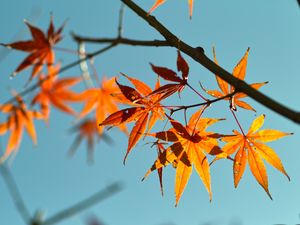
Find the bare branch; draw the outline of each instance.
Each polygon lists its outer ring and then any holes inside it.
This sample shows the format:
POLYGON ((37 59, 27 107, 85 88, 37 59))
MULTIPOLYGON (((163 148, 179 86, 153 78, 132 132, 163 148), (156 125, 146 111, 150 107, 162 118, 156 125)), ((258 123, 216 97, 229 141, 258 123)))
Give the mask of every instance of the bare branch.
POLYGON ((169 44, 169 45, 178 49, 188 55, 203 66, 213 73, 218 75, 221 78, 233 86, 234 86, 236 91, 245 93, 252 98, 266 107, 283 116, 295 122, 296 123, 300 124, 300 112, 295 111, 280 103, 267 96, 256 90, 250 86, 245 82, 236 78, 233 75, 216 64, 205 55, 203 48, 199 47, 192 47, 181 40, 172 33, 164 26, 154 17, 148 14, 141 8, 131 0, 120 0, 125 4, 140 17, 146 21, 147 23, 161 34, 169 44))
MULTIPOLYGON (((227 95, 223 96, 219 98, 216 98, 212 100, 207 100, 204 102, 190 105, 184 106, 180 106, 175 109, 171 109, 171 114, 173 114, 175 112, 182 110, 188 110, 186 109, 197 107, 206 105, 207 107, 213 104, 214 103, 218 102, 225 99, 230 98, 236 94, 237 92, 235 91, 227 95)), ((168 108, 170 107, 168 106, 163 106, 168 108)))
POLYGON ((18 187, 16 182, 13 176, 8 168, 3 164, 1 165, 0 166, 0 172, 6 185, 9 192, 12 198, 16 208, 25 223, 25 224, 29 224, 29 223, 31 220, 31 216, 27 207, 26 206, 18 187))
POLYGON ((81 36, 72 33, 72 35, 75 41, 79 42, 96 43, 98 44, 115 43, 127 45, 137 46, 154 47, 170 47, 170 46, 169 42, 162 40, 149 40, 151 41, 145 40, 137 40, 125 38, 96 38, 81 36))
POLYGON ((106 199, 119 192, 123 189, 123 187, 120 182, 115 182, 108 186, 104 189, 91 196, 84 200, 58 213, 41 223, 43 225, 50 225, 55 224, 72 216, 106 199))
POLYGON ((119 17, 118 32, 118 37, 120 38, 122 35, 123 30, 123 26, 124 10, 125 7, 124 3, 122 3, 119 11, 119 17))

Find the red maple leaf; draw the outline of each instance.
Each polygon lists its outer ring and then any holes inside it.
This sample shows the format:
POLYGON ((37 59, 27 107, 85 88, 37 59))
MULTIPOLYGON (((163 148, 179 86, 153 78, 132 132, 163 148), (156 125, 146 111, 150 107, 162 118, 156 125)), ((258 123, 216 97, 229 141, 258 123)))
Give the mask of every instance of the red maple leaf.
MULTIPOLYGON (((160 94, 150 95, 152 89, 147 85, 141 81, 137 79, 132 78, 124 74, 123 75, 137 88, 135 89, 131 87, 119 84, 116 79, 117 86, 118 85, 123 95, 135 106, 130 108, 123 109, 112 114, 100 123, 100 126, 104 125, 115 126, 119 126, 125 123, 136 121, 134 126, 129 136, 128 145, 125 157, 124 158, 124 164, 127 157, 130 152, 140 139, 146 131, 149 132, 158 119, 164 118, 164 111, 159 102, 161 98, 160 94)), ((156 90, 158 91, 160 84, 158 79, 156 86, 156 90)))
POLYGON ((149 94, 149 96, 159 94, 160 96, 160 100, 164 99, 177 92, 179 93, 183 90, 186 85, 190 85, 186 82, 188 81, 189 67, 187 63, 181 55, 179 50, 178 52, 177 61, 177 70, 182 73, 182 78, 177 75, 177 73, 172 70, 168 68, 155 66, 156 65, 150 64, 152 68, 152 69, 158 76, 163 78, 165 80, 170 81, 175 83, 170 83, 162 86, 158 88, 149 94))
POLYGON ((24 22, 28 27, 32 36, 32 40, 22 41, 6 44, 0 44, 10 48, 30 53, 21 63, 11 75, 13 77, 17 75, 21 71, 29 67, 29 66, 33 66, 31 75, 30 80, 33 78, 41 71, 44 64, 53 65, 55 58, 55 54, 53 50, 53 46, 59 42, 62 38, 61 33, 63 29, 64 23, 56 32, 55 30, 53 22, 53 18, 51 17, 49 26, 46 34, 44 34, 42 30, 32 25, 27 21, 24 22))

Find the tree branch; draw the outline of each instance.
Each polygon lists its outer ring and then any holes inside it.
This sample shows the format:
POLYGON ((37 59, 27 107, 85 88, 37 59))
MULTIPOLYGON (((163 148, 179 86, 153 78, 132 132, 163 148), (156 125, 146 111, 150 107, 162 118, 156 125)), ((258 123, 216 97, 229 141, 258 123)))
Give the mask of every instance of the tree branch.
POLYGON ((66 209, 65 209, 51 217, 41 223, 43 225, 50 225, 55 224, 72 216, 104 200, 121 191, 123 187, 122 186, 119 182, 115 182, 104 189, 91 196, 84 200, 66 209))
MULTIPOLYGON (((186 109, 197 107, 207 105, 205 106, 209 106, 213 104, 214 103, 218 102, 227 98, 231 98, 233 96, 238 92, 235 91, 227 95, 223 96, 219 98, 211 99, 213 100, 208 100, 204 102, 190 105, 184 106, 177 106, 179 107, 175 109, 171 109, 171 114, 173 114, 175 112, 182 110, 188 110, 186 109)), ((167 107, 168 109, 168 106, 164 106, 167 107)))
POLYGON ((20 192, 17 184, 13 176, 8 168, 3 164, 4 165, 0 165, 0 172, 6 184, 8 190, 12 198, 16 208, 25 223, 26 224, 27 224, 31 221, 31 217, 30 213, 23 200, 22 196, 20 192))
POLYGON ((170 46, 169 42, 162 40, 153 40, 149 41, 145 40, 139 40, 124 38, 95 38, 82 36, 72 33, 73 39, 78 42, 96 43, 99 44, 113 43, 117 42, 119 44, 129 45, 136 46, 155 47, 170 47, 170 46))
POLYGON ((120 0, 125 4, 140 17, 146 21, 146 22, 163 36, 170 46, 174 47, 188 55, 207 69, 213 73, 216 74, 231 85, 234 86, 236 91, 245 93, 250 97, 260 103, 266 107, 296 123, 300 124, 300 113, 291 109, 256 90, 250 86, 245 82, 235 77, 230 73, 225 70, 221 67, 216 64, 205 55, 203 48, 199 47, 192 47, 181 40, 172 33, 164 26, 154 17, 150 15, 131 0, 120 0))

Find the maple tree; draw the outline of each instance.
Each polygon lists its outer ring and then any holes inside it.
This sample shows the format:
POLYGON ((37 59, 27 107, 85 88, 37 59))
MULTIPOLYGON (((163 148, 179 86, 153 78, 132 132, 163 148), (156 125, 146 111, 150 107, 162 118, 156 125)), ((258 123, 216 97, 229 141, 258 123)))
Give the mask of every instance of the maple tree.
MULTIPOLYGON (((210 202, 212 197, 211 167, 222 159, 233 163, 233 185, 236 189, 248 164, 252 174, 271 199, 265 161, 290 179, 277 153, 264 143, 273 141, 292 134, 274 129, 268 129, 260 130, 264 123, 265 115, 263 114, 255 118, 246 134, 238 117, 238 107, 256 112, 253 106, 241 99, 250 97, 286 117, 299 123, 300 119, 294 111, 262 94, 259 89, 269 82, 252 83, 248 85, 245 80, 250 47, 233 69, 232 74, 221 68, 216 57, 215 48, 213 48, 213 61, 208 58, 201 47, 193 48, 178 38, 152 16, 157 8, 167 0, 157 0, 147 13, 131 0, 121 0, 125 4, 158 31, 166 40, 140 41, 123 38, 121 32, 121 25, 116 39, 101 39, 99 43, 111 43, 108 47, 92 53, 74 51, 80 59, 68 65, 64 65, 56 61, 56 51, 54 47, 62 38, 64 24, 56 30, 51 16, 47 33, 25 21, 33 40, 1 44, 5 47, 26 52, 29 54, 13 72, 13 76, 32 66, 32 70, 29 81, 36 79, 36 83, 27 89, 18 93, 14 92, 12 99, 0 105, 0 113, 9 114, 7 120, 0 123, 0 136, 10 132, 4 154, 0 157, 0 163, 4 163, 10 156, 15 155, 22 141, 23 129, 27 131, 34 144, 38 143, 35 128, 35 119, 44 120, 49 123, 51 116, 51 105, 74 119, 77 123, 70 131, 78 133, 69 151, 69 155, 73 155, 82 141, 86 138, 87 144, 88 161, 92 162, 96 139, 111 143, 109 132, 110 127, 115 127, 129 137, 123 161, 124 165, 129 155, 139 142, 151 140, 157 151, 157 158, 141 180, 145 180, 153 171, 157 170, 161 192, 163 195, 163 168, 168 166, 175 168, 175 207, 179 203, 194 168, 209 195, 210 202), (62 77, 61 72, 78 65, 84 70, 82 63, 89 64, 88 69, 94 70, 91 60, 98 55, 120 44, 125 44, 145 46, 168 46, 177 48, 176 72, 168 67, 155 65, 150 63, 152 78, 155 84, 153 89, 138 76, 133 77, 122 72, 108 78, 104 76, 100 82, 97 76, 96 82, 82 90, 73 90, 74 86, 86 81, 86 77, 82 76, 62 77), (199 85, 189 83, 189 77, 194 76, 190 71, 189 60, 188 56, 201 64, 213 73, 216 79, 219 90, 210 89, 203 86, 201 80, 199 85), (220 118, 211 118, 208 109, 215 110, 214 106, 224 100, 229 101, 229 107, 224 107, 224 111, 230 112, 233 117, 223 118, 220 112, 220 118), (193 104, 170 105, 170 97, 178 96, 184 102, 181 96, 183 91, 197 94, 193 104), (236 124, 233 128, 233 133, 222 133, 218 130, 214 131, 206 130, 221 120, 225 127, 232 121, 236 124), (30 108, 22 97, 39 89, 29 101, 30 108), (68 104, 79 105, 82 109, 77 112, 78 111, 68 104), (164 124, 163 129, 157 130, 157 123, 164 124), (182 111, 183 121, 175 118, 182 111), (195 110, 187 121, 188 112, 195 110), (128 123, 134 123, 129 132, 128 123), (123 84, 124 79, 130 86, 123 84)), ((74 34, 74 38, 79 43, 92 41, 74 34)), ((193 13, 193 0, 188 0, 190 18, 193 13)))

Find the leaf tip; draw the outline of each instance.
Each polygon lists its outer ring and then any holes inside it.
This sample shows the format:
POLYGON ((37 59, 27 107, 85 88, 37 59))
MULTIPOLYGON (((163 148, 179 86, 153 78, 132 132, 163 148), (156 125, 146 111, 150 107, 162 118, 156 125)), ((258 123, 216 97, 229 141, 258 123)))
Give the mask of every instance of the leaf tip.
POLYGON ((288 174, 286 172, 285 174, 289 182, 291 181, 291 180, 288 174))
POLYGON ((12 80, 17 74, 16 70, 15 72, 12 73, 9 77, 10 80, 12 80))
POLYGON ((127 152, 123 160, 123 165, 125 166, 126 165, 126 161, 128 154, 128 152, 127 152))
POLYGON ((238 186, 238 182, 235 182, 234 180, 234 188, 237 188, 238 186))
POLYGON ((155 66, 153 65, 155 64, 149 63, 152 69, 153 70, 155 66))
POLYGON ((212 192, 210 190, 209 195, 209 202, 212 203, 212 192))
POLYGON ((9 49, 12 49, 10 45, 9 44, 1 43, 0 44, 0 45, 9 49))
POLYGON ((127 78, 129 77, 125 74, 126 73, 121 72, 120 73, 121 75, 127 78))
POLYGON ((268 197, 269 195, 270 200, 274 200, 273 199, 268 189, 266 190, 268 197))

